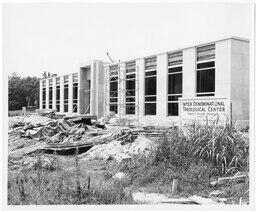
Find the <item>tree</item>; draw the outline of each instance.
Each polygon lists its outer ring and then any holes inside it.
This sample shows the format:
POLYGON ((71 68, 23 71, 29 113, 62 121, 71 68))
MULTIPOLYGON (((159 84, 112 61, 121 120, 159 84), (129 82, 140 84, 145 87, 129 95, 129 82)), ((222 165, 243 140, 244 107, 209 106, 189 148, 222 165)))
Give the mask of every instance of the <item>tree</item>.
POLYGON ((55 76, 57 76, 57 74, 52 74, 49 72, 44 71, 42 74, 43 76, 43 78, 49 78, 55 76))
POLYGON ((36 107, 38 107, 39 91, 39 78, 35 77, 28 77, 22 78, 15 73, 12 73, 8 78, 8 106, 9 110, 18 110, 22 108, 23 107, 31 106, 36 107))

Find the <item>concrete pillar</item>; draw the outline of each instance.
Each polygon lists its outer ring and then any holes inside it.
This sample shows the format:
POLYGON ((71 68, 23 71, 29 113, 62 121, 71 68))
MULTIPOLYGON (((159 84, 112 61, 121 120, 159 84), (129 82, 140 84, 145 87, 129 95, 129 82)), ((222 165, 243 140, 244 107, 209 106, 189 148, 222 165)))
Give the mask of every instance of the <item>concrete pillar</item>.
POLYGON ((60 76, 60 113, 63 113, 64 111, 64 76, 60 76))
POLYGON ((69 81, 68 88, 68 111, 69 113, 73 113, 73 76, 71 73, 69 76, 68 83, 69 81))
POLYGON ((99 118, 103 116, 104 116, 104 100, 106 93, 106 89, 105 85, 106 81, 105 76, 105 71, 103 66, 103 62, 99 61, 96 61, 96 71, 97 79, 96 77, 97 85, 97 95, 96 100, 97 98, 96 107, 97 105, 96 111, 97 109, 97 114, 96 114, 99 118))
POLYGON ((91 78, 91 82, 90 97, 90 104, 89 102, 90 106, 89 105, 90 109, 90 115, 96 115, 95 112, 95 104, 96 106, 95 101, 96 101, 95 98, 96 84, 95 80, 96 76, 94 75, 96 75, 95 70, 95 64, 93 60, 91 63, 91 69, 90 74, 91 78))
POLYGON ((49 79, 46 79, 46 109, 49 109, 49 79))
POLYGON ((157 116, 164 117, 168 116, 167 115, 167 85, 168 81, 167 68, 167 54, 162 54, 157 56, 157 99, 156 112, 157 116))
POLYGON ((196 51, 195 47, 191 47, 193 48, 184 49, 183 52, 183 65, 182 74, 183 78, 182 87, 182 97, 187 98, 191 98, 196 96, 196 51))
POLYGON ((98 86, 95 86, 95 101, 94 110, 95 110, 94 112, 97 117, 98 115, 98 111, 99 107, 98 106, 99 90, 99 66, 98 61, 94 61, 95 67, 94 66, 95 70, 94 68, 95 76, 95 84, 98 86))
POLYGON ((81 114, 80 108, 81 100, 80 101, 81 96, 80 92, 81 86, 80 77, 81 79, 81 67, 80 70, 78 72, 78 100, 77 113, 80 114, 81 114))
POLYGON ((225 41, 216 42, 215 47, 215 96, 218 97, 226 97, 230 98, 231 93, 231 89, 229 85, 231 84, 231 40, 223 40, 225 41))
POLYGON ((40 87, 39 85, 40 88, 39 93, 39 108, 41 111, 43 103, 43 101, 42 103, 43 99, 43 84, 41 79, 39 82, 40 87))
POLYGON ((136 60, 136 65, 138 70, 137 71, 138 75, 137 78, 138 88, 136 92, 136 100, 138 105, 137 110, 139 117, 143 117, 144 115, 144 111, 145 93, 144 87, 145 85, 145 69, 144 60, 143 58, 141 59, 136 60))
POLYGON ((54 77, 52 83, 52 101, 53 109, 56 110, 56 77, 54 77))
POLYGON ((105 109, 104 110, 104 114, 107 115, 110 113, 110 104, 109 106, 110 100, 110 75, 108 66, 105 67, 106 84, 105 90, 106 90, 105 94, 105 98, 104 101, 105 101, 104 105, 105 109))
MULTIPOLYGON (((232 118, 236 123, 237 125, 242 127, 249 126, 249 108, 250 104, 249 99, 250 90, 249 83, 250 72, 249 65, 250 65, 249 58, 250 58, 249 51, 250 46, 249 41, 238 39, 232 39, 231 42, 231 83, 231 90, 232 112, 232 118)), ((256 111, 252 106, 251 111, 256 111)))

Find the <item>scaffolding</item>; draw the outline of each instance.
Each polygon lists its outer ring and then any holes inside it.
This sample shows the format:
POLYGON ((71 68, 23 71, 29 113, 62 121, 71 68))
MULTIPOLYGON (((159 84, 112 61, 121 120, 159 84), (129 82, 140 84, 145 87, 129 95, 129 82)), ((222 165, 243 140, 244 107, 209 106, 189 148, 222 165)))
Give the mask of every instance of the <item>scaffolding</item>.
POLYGON ((109 68, 111 65, 108 66, 105 71, 106 73, 106 84, 105 82, 106 90, 105 88, 106 93, 106 97, 104 100, 104 113, 106 117, 110 111, 110 104, 111 106, 110 98, 114 96, 116 92, 112 93, 112 95, 110 95, 110 82, 112 77, 117 77, 118 86, 117 93, 118 91, 117 99, 117 103, 114 104, 117 105, 117 116, 119 121, 127 116, 130 116, 135 117, 136 122, 138 123, 139 121, 139 82, 138 77, 139 69, 137 65, 135 65, 135 72, 134 72, 130 74, 135 74, 135 104, 135 114, 126 114, 126 97, 133 97, 126 89, 126 74, 127 76, 126 69, 126 63, 119 63, 118 66, 118 71, 117 76, 110 76, 110 70, 109 68))

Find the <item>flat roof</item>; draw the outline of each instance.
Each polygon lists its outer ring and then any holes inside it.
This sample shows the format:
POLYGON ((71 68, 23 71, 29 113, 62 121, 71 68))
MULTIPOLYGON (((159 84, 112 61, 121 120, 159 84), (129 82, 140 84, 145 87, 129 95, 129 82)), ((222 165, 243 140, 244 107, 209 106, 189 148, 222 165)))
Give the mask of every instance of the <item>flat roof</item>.
POLYGON ((186 47, 180 48, 173 50, 167 51, 160 53, 158 53, 143 57, 140 57, 136 58, 123 61, 113 63, 106 65, 109 66, 115 65, 119 64, 132 61, 142 59, 144 59, 160 55, 169 53, 174 52, 181 51, 186 49, 193 48, 199 46, 203 46, 209 44, 223 41, 231 39, 237 40, 245 42, 249 42, 249 39, 244 38, 240 37, 233 36, 229 37, 228 37, 213 41, 210 41, 202 43, 195 45, 188 46, 186 47))
MULTIPOLYGON (((185 47, 176 49, 174 50, 167 51, 160 53, 158 53, 143 57, 140 57, 123 61, 112 63, 105 62, 100 60, 90 60, 85 63, 80 63, 80 68, 88 66, 90 66, 92 61, 100 61, 104 63, 103 65, 106 67, 119 64, 136 60, 143 59, 144 59, 155 56, 169 53, 173 52, 180 51, 187 49, 192 48, 199 46, 201 46, 209 44, 223 41, 231 39, 237 40, 245 42, 249 42, 249 39, 244 38, 240 37, 232 36, 230 37, 228 37, 213 41, 210 41, 198 44, 185 47)), ((72 74, 75 74, 79 72, 78 70, 77 72, 61 75, 52 77, 42 78, 39 80, 45 80, 53 78, 60 77, 72 74)))

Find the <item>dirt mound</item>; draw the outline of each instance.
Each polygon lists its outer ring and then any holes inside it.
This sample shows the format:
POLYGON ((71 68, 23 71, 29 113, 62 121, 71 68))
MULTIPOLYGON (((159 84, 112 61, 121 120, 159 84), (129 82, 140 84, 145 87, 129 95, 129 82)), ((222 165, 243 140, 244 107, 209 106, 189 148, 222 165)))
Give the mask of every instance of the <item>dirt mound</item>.
POLYGON ((97 145, 93 147, 87 152, 80 156, 85 160, 88 159, 101 159, 106 160, 114 158, 115 159, 119 162, 120 162, 124 159, 128 159, 132 157, 131 156, 139 154, 142 154, 147 156, 156 145, 154 142, 147 138, 143 135, 139 135, 137 139, 133 142, 122 145, 121 143, 123 143, 121 141, 117 141, 115 140, 107 144, 105 144, 97 145))

